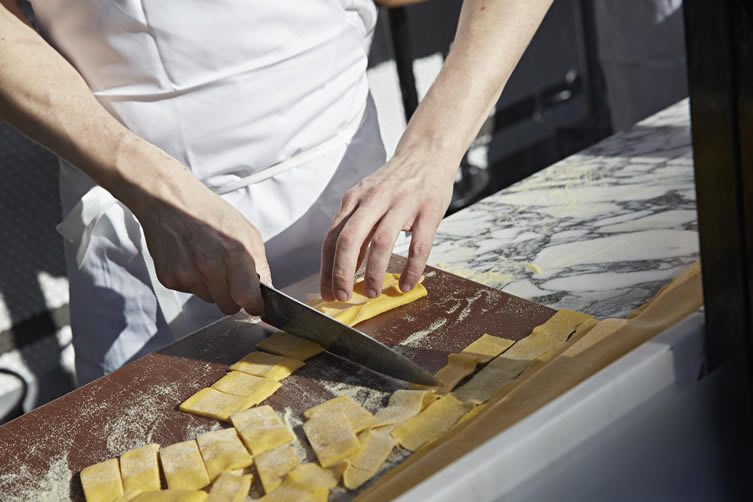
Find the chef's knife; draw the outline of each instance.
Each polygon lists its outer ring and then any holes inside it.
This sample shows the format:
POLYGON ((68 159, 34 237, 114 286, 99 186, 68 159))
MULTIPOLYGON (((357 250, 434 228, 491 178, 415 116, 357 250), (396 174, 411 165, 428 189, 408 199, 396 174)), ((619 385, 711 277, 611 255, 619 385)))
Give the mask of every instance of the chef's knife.
POLYGON ((412 361, 371 337, 336 320, 270 286, 260 284, 264 307, 264 313, 260 316, 264 322, 290 334, 313 341, 321 345, 329 352, 379 373, 407 381, 427 385, 437 385, 435 377, 412 361))

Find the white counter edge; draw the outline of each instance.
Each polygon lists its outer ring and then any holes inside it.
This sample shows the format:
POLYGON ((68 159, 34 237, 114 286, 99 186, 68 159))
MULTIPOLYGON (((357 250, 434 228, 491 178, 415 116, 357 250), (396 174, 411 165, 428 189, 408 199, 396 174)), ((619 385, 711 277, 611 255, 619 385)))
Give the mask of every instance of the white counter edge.
POLYGON ((404 501, 421 500, 462 502, 491 500, 502 497, 575 448, 667 388, 691 384, 697 380, 703 360, 703 315, 696 313, 632 351, 546 405, 525 419, 454 462, 402 495, 398 500, 404 501))

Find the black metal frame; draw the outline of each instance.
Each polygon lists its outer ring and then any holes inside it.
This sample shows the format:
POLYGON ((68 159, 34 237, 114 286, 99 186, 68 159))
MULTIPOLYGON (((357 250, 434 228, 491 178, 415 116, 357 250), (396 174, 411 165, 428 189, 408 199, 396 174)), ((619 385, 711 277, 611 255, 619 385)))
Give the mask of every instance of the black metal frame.
POLYGON ((705 310, 706 372, 727 375, 727 385, 713 397, 711 413, 729 434, 721 439, 728 487, 735 500, 751 500, 753 481, 749 474, 753 452, 751 437, 751 412, 753 401, 750 382, 753 375, 753 4, 742 0, 725 0, 718 2, 703 0, 685 0, 684 7, 694 163, 705 310))
POLYGON ((712 2, 705 0, 687 0, 685 6, 689 90, 691 101, 691 116, 700 241, 702 259, 707 333, 707 361, 709 371, 717 368, 732 355, 745 354, 750 378, 753 317, 753 40, 750 8, 743 1, 735 0, 712 2))

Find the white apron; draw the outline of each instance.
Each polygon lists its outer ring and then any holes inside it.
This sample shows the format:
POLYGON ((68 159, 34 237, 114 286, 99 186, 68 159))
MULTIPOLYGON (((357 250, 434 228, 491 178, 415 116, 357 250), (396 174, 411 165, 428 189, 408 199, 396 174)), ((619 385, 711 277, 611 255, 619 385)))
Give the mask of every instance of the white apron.
MULTIPOLYGON (((264 239, 275 285, 283 286, 318 270, 321 245, 327 229, 338 208, 342 193, 384 163, 384 152, 366 80, 367 38, 377 20, 373 4, 367 0, 227 0, 219 3, 202 0, 38 0, 32 3, 40 26, 50 42, 78 69, 102 104, 131 130, 168 152, 189 168, 203 183, 230 202, 259 229, 264 239)), ((71 292, 70 307, 79 384, 87 382, 222 316, 217 308, 194 296, 165 289, 158 281, 138 223, 129 210, 75 168, 61 162, 61 196, 64 218, 59 228, 64 237, 71 292)))

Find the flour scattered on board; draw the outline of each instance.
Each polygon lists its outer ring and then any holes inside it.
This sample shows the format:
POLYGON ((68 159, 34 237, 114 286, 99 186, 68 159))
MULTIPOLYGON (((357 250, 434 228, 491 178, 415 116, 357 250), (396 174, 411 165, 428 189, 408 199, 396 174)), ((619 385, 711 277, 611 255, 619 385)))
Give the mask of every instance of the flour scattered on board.
POLYGON ((209 432, 218 430, 223 428, 222 423, 215 421, 210 423, 191 424, 187 425, 184 431, 184 439, 187 440, 194 439, 200 435, 209 432))
POLYGON ((399 346, 410 347, 420 347, 425 338, 442 327, 448 322, 448 318, 440 318, 435 321, 428 327, 414 333, 398 344, 399 346))
POLYGON ((143 446, 152 442, 154 434, 158 431, 165 417, 162 410, 167 406, 180 402, 180 393, 177 384, 173 383, 152 388, 141 394, 129 404, 117 418, 105 425, 105 435, 107 439, 107 451, 109 456, 117 456, 126 451, 143 446))
POLYGON ((311 462, 315 461, 315 456, 312 449, 306 447, 308 443, 303 432, 302 426, 303 422, 302 418, 294 413, 290 407, 286 407, 282 414, 282 419, 283 421, 297 437, 297 441, 294 441, 292 445, 294 447, 297 457, 303 462, 311 462))
POLYGON ((465 307, 458 315, 456 322, 461 322, 468 317, 472 310, 473 305, 483 296, 486 291, 484 290, 480 290, 473 296, 465 299, 466 303, 465 307))
POLYGON ((73 474, 69 467, 67 454, 52 458, 48 472, 43 476, 31 471, 27 465, 22 465, 14 472, 0 474, 0 484, 3 488, 2 499, 8 502, 23 501, 54 502, 71 499, 70 486, 73 474))
POLYGON ((392 392, 373 387, 364 386, 346 382, 340 382, 323 380, 319 383, 329 391, 336 396, 347 395, 366 409, 373 412, 382 407, 384 403, 392 392))

